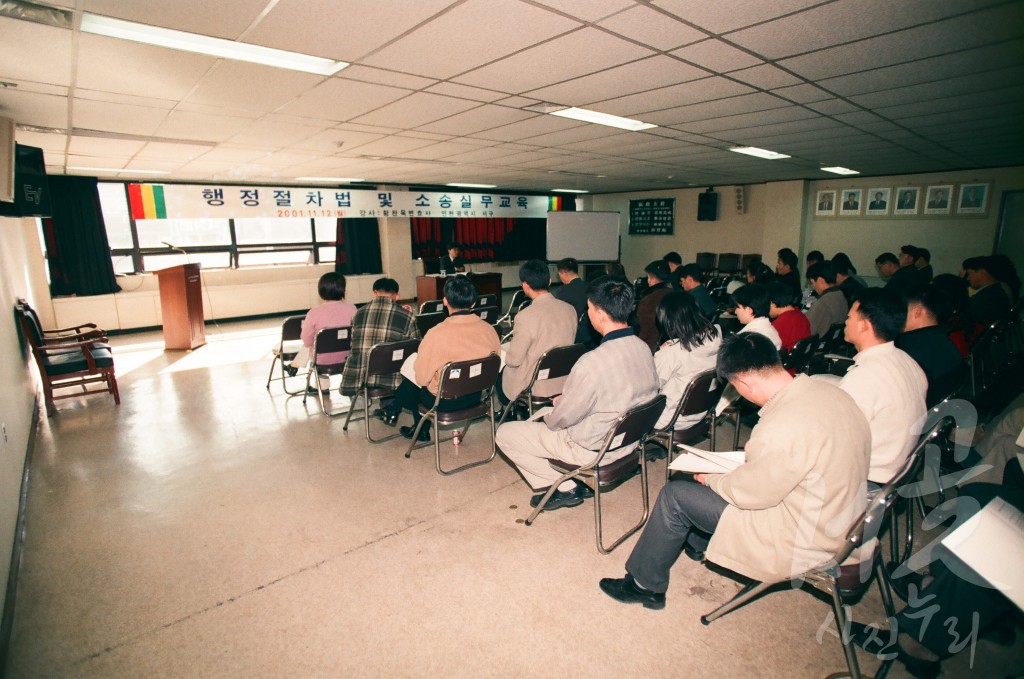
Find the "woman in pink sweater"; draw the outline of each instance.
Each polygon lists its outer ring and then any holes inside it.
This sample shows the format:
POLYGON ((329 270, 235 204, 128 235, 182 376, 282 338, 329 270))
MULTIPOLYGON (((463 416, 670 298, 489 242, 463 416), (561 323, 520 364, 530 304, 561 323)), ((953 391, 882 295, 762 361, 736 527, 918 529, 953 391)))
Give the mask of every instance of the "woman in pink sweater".
MULTIPOLYGON (((305 366, 309 361, 310 355, 317 332, 324 328, 342 327, 351 325, 356 309, 354 305, 343 301, 346 289, 346 280, 343 275, 335 272, 329 272, 320 277, 318 284, 318 291, 323 303, 307 312, 302 328, 301 337, 303 345, 288 369, 289 375, 295 375, 300 367, 305 366)), ((345 360, 349 352, 338 352, 320 355, 318 359, 323 363, 339 363, 345 360)), ((320 376, 320 388, 326 392, 329 388, 329 378, 320 376)))

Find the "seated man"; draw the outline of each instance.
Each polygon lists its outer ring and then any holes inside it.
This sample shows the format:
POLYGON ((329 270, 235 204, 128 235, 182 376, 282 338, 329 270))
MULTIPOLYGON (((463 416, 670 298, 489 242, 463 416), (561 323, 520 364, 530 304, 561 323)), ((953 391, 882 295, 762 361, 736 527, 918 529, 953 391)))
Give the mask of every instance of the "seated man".
MULTIPOLYGON (((533 259, 524 263, 518 271, 524 293, 532 300, 531 304, 516 316, 512 339, 507 348, 504 368, 499 377, 497 395, 502 405, 506 406, 528 387, 541 356, 551 348, 573 344, 577 329, 577 317, 572 306, 558 299, 548 292, 550 277, 548 265, 541 260, 533 259)), ((534 390, 539 395, 559 394, 561 385, 548 384, 540 380, 534 390)))
POLYGON ((466 272, 467 268, 465 262, 461 256, 461 246, 457 243, 450 243, 447 248, 447 254, 440 258, 440 271, 449 275, 459 272, 466 272))
MULTIPOLYGON (((370 302, 357 310, 352 320, 351 351, 343 370, 340 390, 343 395, 351 397, 357 394, 366 376, 370 351, 377 344, 419 337, 419 331, 414 314, 409 308, 398 304, 399 284, 391 278, 380 278, 373 283, 373 297, 370 302)), ((402 376, 395 374, 376 376, 376 386, 389 389, 397 389, 402 376)))
POLYGON ((593 340, 593 335, 587 315, 587 284, 579 277, 579 266, 577 260, 573 258, 564 258, 556 265, 558 277, 562 285, 552 293, 556 298, 573 306, 579 323, 576 334, 575 342, 587 344, 593 340))
POLYGON ((677 270, 682 290, 691 295, 702 313, 711 321, 718 310, 718 306, 704 285, 704 272, 696 262, 684 266, 677 270))
POLYGON ((718 354, 718 371, 742 396, 763 408, 746 446, 746 463, 726 474, 696 474, 693 481, 671 481, 661 491, 650 518, 627 561, 625 579, 602 579, 599 586, 606 594, 623 603, 639 603, 650 609, 663 609, 671 568, 683 549, 694 560, 707 559, 747 577, 763 581, 780 581, 829 560, 843 545, 846 531, 865 506, 865 484, 870 448, 870 429, 851 398, 830 383, 800 375, 794 379, 782 366, 777 352, 764 337, 751 333, 726 338, 718 354))
POLYGON ((767 290, 763 285, 752 283, 737 289, 732 298, 736 308, 736 318, 744 325, 739 333, 759 333, 768 338, 777 350, 781 349, 781 339, 779 334, 768 317, 770 310, 770 303, 767 290))
MULTIPOLYGON (((547 459, 557 459, 577 464, 592 462, 614 422, 630 408, 654 398, 658 394, 659 381, 651 351, 634 333, 628 322, 634 303, 634 292, 628 281, 616 276, 607 276, 594 281, 589 288, 588 311, 593 327, 603 338, 599 346, 581 357, 572 370, 553 408, 541 422, 534 421, 506 423, 497 431, 497 446, 517 468, 534 492, 543 492, 561 476, 548 463, 547 459)), ((592 492, 584 485, 568 481, 561 485, 548 501, 545 510, 577 506, 592 492)), ((611 462, 632 453, 633 447, 624 446, 606 453, 605 461, 611 462)), ((535 507, 543 495, 536 495, 531 502, 535 507)))
POLYGON ((833 324, 844 323, 849 308, 845 297, 837 282, 836 272, 830 261, 824 261, 812 265, 807 271, 807 277, 818 299, 805 314, 810 324, 810 332, 824 338, 833 324))
POLYGON ((930 285, 921 285, 906 292, 907 315, 903 331, 895 340, 895 346, 910 355, 924 371, 928 383, 926 406, 931 407, 950 394, 959 386, 964 377, 966 368, 962 355, 948 335, 949 331, 945 324, 952 314, 951 307, 942 290, 930 285))
POLYGON ((637 305, 636 312, 636 333, 639 338, 649 345, 653 355, 660 343, 660 333, 656 324, 656 311, 661 299, 670 292, 668 265, 662 260, 656 260, 647 265, 645 269, 647 277, 648 289, 637 305))
POLYGON ((973 320, 985 327, 1005 318, 1008 314, 1010 309, 1010 298, 992 273, 993 263, 991 257, 973 257, 964 261, 963 266, 970 288, 974 291, 970 298, 970 307, 973 320))
MULTIPOLYGON (((471 309, 478 299, 477 290, 469 278, 464 275, 448 277, 444 285, 443 302, 449 314, 447 318, 427 332, 420 345, 414 365, 416 384, 404 378, 396 391, 394 400, 376 413, 387 425, 394 426, 402 409, 408 409, 413 415, 413 427, 401 427, 402 435, 410 439, 420 419, 419 405, 433 406, 440 381, 440 371, 448 362, 481 359, 500 352, 499 338, 493 327, 472 313, 471 309)), ((471 394, 461 398, 444 401, 438 409, 447 411, 464 409, 480 402, 480 394, 471 394)), ((418 436, 421 441, 430 441, 430 433, 425 427, 418 436)))
POLYGON ((677 291, 683 291, 680 278, 682 265, 682 259, 680 254, 674 251, 670 251, 664 255, 662 259, 667 265, 669 269, 669 282, 673 289, 677 291))
POLYGON ((795 294, 802 296, 802 290, 801 279, 798 271, 799 259, 795 252, 788 248, 781 248, 777 254, 777 263, 775 271, 781 281, 786 285, 792 289, 795 294))
POLYGON ((911 258, 905 266, 902 261, 906 261, 906 257, 899 259, 892 252, 886 252, 879 255, 874 262, 881 276, 888 279, 883 289, 898 293, 902 293, 917 284, 919 278, 919 274, 911 258))
POLYGON ((796 306, 797 298, 789 287, 780 281, 773 281, 766 286, 769 298, 769 317, 780 338, 781 350, 788 352, 792 350, 796 343, 812 334, 809 322, 804 313, 796 306))
POLYGON ((903 328, 906 320, 906 308, 900 296, 887 290, 874 288, 863 291, 849 312, 845 329, 845 339, 857 349, 854 362, 840 382, 840 387, 852 397, 869 423, 871 432, 871 456, 868 480, 881 486, 898 472, 917 441, 920 431, 917 425, 926 412, 927 379, 920 367, 910 356, 895 346, 894 341, 903 328))

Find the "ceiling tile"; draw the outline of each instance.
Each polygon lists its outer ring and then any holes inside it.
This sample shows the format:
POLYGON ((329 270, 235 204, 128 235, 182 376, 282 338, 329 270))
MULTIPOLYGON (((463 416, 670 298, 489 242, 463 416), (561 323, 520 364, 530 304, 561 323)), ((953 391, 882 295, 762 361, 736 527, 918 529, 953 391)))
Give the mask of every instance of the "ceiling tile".
POLYGON ((379 156, 383 157, 394 156, 400 156, 407 152, 435 144, 429 140, 405 137, 396 135, 387 137, 350 148, 344 149, 343 153, 347 156, 353 155, 360 156, 379 156))
POLYGON ((138 135, 153 135, 168 114, 166 110, 147 107, 109 104, 76 98, 73 102, 73 126, 77 128, 124 133, 138 135))
POLYGON ((71 84, 72 64, 71 32, 51 27, 4 17, 0 17, 0 76, 7 81, 30 81, 67 86, 71 84))
POLYGON ((404 128, 413 128, 481 105, 476 102, 421 92, 417 92, 405 98, 353 119, 354 122, 365 124, 404 128))
POLYGON ((734 70, 746 68, 763 63, 761 59, 716 39, 709 39, 672 51, 672 55, 706 68, 717 73, 722 73, 734 70))
POLYGON ((586 106, 596 101, 642 92, 706 77, 706 71, 664 55, 658 55, 551 86, 525 93, 540 100, 572 106, 586 106))
POLYGON ((223 142, 239 133, 252 123, 251 119, 227 116, 217 116, 181 111, 171 111, 156 131, 157 136, 171 138, 204 140, 215 142, 223 142))
POLYGON ((493 102, 508 97, 507 93, 476 87, 472 87, 451 82, 442 82, 431 86, 425 89, 431 93, 460 98, 481 102, 493 102))
POLYGON ((410 95, 409 90, 342 79, 332 78, 321 83, 279 109, 282 113, 342 121, 346 121, 358 117, 410 95))
POLYGON ((353 64, 332 77, 343 80, 353 80, 376 85, 386 85, 411 90, 416 90, 426 88, 438 82, 436 79, 424 77, 377 68, 372 68, 357 64, 353 64))
POLYGON ((752 88, 725 78, 716 76, 628 96, 599 102, 598 106, 600 111, 622 116, 640 116, 649 122, 657 123, 656 117, 664 120, 664 116, 646 114, 652 111, 662 112, 666 110, 701 102, 732 97, 753 92, 752 88))
POLYGON ((89 89, 150 97, 180 99, 184 97, 214 65, 216 58, 87 34, 79 36, 77 85, 89 89), (111 64, 117 64, 118 68, 111 68, 111 64))
POLYGON ((659 120, 660 124, 686 126, 691 122, 747 113, 752 113, 790 106, 788 102, 770 94, 759 92, 699 103, 657 112, 653 117, 659 120))
POLYGON ((205 0, 177 0, 168 3, 128 2, 121 0, 84 0, 80 4, 84 11, 120 19, 234 40, 239 38, 244 29, 254 21, 267 4, 266 0, 219 0, 212 2, 205 0))
POLYGON ((637 60, 651 55, 652 51, 593 28, 586 28, 524 51, 497 62, 458 76, 455 80, 464 84, 495 88, 515 93, 522 93, 637 60))
POLYGON ((304 91, 314 86, 323 79, 318 76, 234 61, 222 60, 199 84, 186 100, 191 103, 214 106, 227 106, 244 109, 258 114, 270 112, 290 101, 304 91))
POLYGON ((586 21, 596 22, 605 17, 628 8, 636 4, 631 0, 537 0, 539 3, 586 21))
POLYGON ((653 0, 652 4, 667 10, 678 17, 702 26, 713 33, 721 33, 768 20, 796 11, 819 4, 830 4, 821 0, 767 0, 756 2, 745 0, 717 0, 711 3, 704 0, 653 0))
POLYGON ((229 139, 233 144, 256 144, 266 147, 270 150, 275 150, 298 142, 320 132, 323 128, 302 125, 269 120, 261 120, 253 123, 245 130, 229 139))
POLYGON ((774 89, 803 83, 804 81, 788 72, 771 64, 761 64, 761 65, 730 72, 728 77, 733 78, 762 89, 774 89))
POLYGON ((645 6, 639 5, 599 21, 598 25, 621 35, 659 50, 669 50, 706 38, 706 33, 674 20, 655 10, 645 6))
POLYGON ((454 135, 469 135, 484 130, 535 117, 540 114, 501 106, 484 105, 425 125, 417 129, 424 131, 436 132, 454 135))

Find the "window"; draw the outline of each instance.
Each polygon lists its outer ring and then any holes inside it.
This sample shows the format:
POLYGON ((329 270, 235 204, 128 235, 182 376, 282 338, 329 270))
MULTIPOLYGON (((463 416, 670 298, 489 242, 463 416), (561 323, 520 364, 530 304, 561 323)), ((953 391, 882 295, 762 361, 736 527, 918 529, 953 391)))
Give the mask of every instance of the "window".
POLYGON ((123 274, 149 272, 188 262, 199 262, 205 268, 228 268, 282 265, 308 265, 335 261, 336 251, 337 220, 333 218, 299 219, 240 218, 236 219, 132 219, 129 210, 125 183, 106 182, 97 185, 115 273, 123 274))

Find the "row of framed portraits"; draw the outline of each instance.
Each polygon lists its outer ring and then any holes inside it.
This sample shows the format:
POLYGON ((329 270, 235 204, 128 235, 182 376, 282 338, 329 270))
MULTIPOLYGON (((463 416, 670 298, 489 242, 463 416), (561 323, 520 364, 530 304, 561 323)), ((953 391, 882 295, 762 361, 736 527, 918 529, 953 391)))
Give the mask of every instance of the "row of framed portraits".
POLYGON ((958 193, 954 184, 938 184, 925 187, 917 186, 838 189, 825 189, 817 191, 815 216, 877 216, 949 215, 954 213, 958 215, 986 214, 990 190, 990 183, 967 183, 959 185, 958 193))

